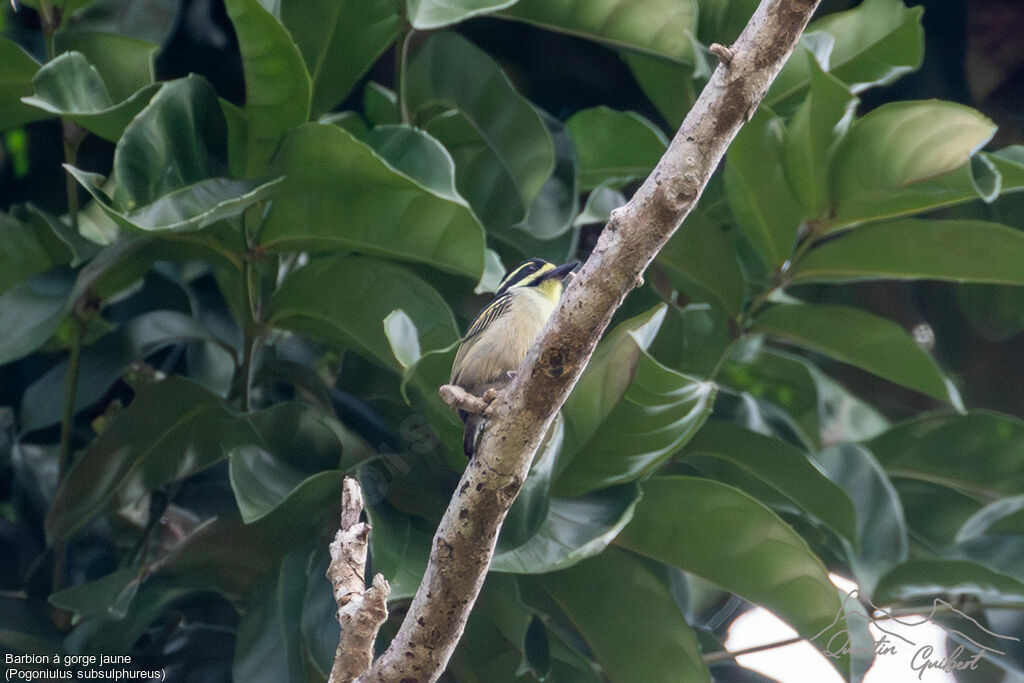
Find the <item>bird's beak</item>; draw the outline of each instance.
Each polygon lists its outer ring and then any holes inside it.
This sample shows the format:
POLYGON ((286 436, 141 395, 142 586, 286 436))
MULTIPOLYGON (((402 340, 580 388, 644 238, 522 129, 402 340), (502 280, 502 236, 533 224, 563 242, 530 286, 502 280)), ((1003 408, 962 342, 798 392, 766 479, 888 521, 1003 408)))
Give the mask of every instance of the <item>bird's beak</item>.
POLYGON ((543 280, 554 279, 563 280, 573 272, 579 265, 579 261, 573 261, 557 267, 543 274, 543 280))

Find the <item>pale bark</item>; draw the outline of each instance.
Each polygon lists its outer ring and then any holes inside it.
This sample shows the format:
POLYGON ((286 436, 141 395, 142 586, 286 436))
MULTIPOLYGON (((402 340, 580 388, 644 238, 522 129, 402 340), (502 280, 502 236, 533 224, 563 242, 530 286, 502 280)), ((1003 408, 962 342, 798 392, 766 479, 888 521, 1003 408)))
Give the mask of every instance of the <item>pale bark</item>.
POLYGON ((469 463, 435 535, 428 568, 399 631, 390 646, 359 681, 412 683, 436 680, 443 671, 465 627, 467 617, 483 584, 502 522, 521 487, 543 436, 582 372, 613 315, 631 289, 641 282, 642 273, 689 213, 741 125, 749 119, 792 50, 819 0, 763 0, 735 45, 715 51, 721 62, 654 171, 626 205, 614 211, 592 254, 567 289, 555 313, 509 387, 487 407, 488 422, 473 460, 469 463))

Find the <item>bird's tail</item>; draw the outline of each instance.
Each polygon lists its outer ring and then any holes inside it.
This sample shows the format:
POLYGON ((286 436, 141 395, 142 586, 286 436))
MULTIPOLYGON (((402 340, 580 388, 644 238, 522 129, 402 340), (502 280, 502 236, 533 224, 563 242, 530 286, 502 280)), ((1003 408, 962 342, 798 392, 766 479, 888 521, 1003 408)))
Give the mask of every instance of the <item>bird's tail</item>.
POLYGON ((467 458, 472 458, 475 450, 476 442, 483 427, 484 419, 482 415, 472 414, 465 414, 465 427, 463 444, 464 452, 467 458))

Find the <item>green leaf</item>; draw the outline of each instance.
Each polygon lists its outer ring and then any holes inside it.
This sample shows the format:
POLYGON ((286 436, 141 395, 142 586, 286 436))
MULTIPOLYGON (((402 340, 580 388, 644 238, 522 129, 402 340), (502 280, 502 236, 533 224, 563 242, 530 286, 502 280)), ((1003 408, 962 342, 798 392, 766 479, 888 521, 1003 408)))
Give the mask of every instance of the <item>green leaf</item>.
MULTIPOLYGON (((385 499, 368 506, 366 510, 373 532, 370 536, 371 552, 375 571, 381 572, 391 585, 389 600, 398 600, 410 598, 416 593, 427 565, 435 526, 422 518, 409 516, 395 509, 385 499)), ((363 487, 367 488, 364 474, 363 487)))
POLYGON ((1019 582, 1024 582, 1024 534, 983 534, 966 539, 947 549, 944 554, 951 559, 961 559, 977 563, 996 573, 1012 578, 1019 582))
POLYGON ((188 77, 164 83, 143 111, 125 128, 115 150, 113 174, 117 184, 113 203, 120 211, 129 211, 138 206, 151 204, 169 193, 215 176, 226 175, 225 154, 225 121, 214 90, 203 78, 193 75, 188 77))
POLYGON ((293 128, 307 121, 310 115, 311 83, 302 55, 285 28, 275 17, 260 6, 258 0, 225 0, 225 5, 238 39, 246 85, 246 103, 244 108, 247 136, 244 164, 239 165, 232 159, 232 168, 245 167, 247 177, 265 173, 265 168, 285 134, 293 128))
POLYGON ((1024 533, 1024 495, 1019 495, 998 500, 986 505, 965 521, 956 534, 956 541, 962 541, 974 536, 989 533, 1024 533))
POLYGON ((964 415, 942 413, 922 416, 895 426, 866 444, 891 475, 939 483, 961 491, 988 496, 993 494, 1015 495, 1024 489, 1024 421, 1005 415, 981 411, 973 411, 964 415))
POLYGON ((543 575, 541 584, 568 617, 610 679, 625 681, 710 681, 710 676, 702 660, 695 636, 671 598, 664 581, 646 565, 622 550, 610 549, 600 555, 570 569, 543 575))
MULTIPOLYGON (((838 592, 829 580, 826 568, 797 533, 767 508, 737 489, 709 480, 687 477, 657 477, 642 483, 643 498, 637 507, 633 520, 617 541, 625 547, 688 571, 773 612, 795 628, 800 635, 810 638, 834 627, 841 608, 838 592)), ((819 642, 828 642, 824 634, 819 642)))
POLYGON ((0 35, 0 131, 16 128, 36 120, 46 118, 46 114, 22 102, 20 98, 32 95, 33 90, 32 81, 40 67, 33 58, 18 45, 6 37, 0 35))
POLYGON ((440 295, 424 281, 402 267, 372 258, 353 256, 341 256, 313 262, 290 275, 270 300, 267 310, 267 322, 274 326, 310 334, 332 345, 351 345, 370 358, 401 374, 402 368, 391 352, 383 322, 392 311, 399 309, 406 311, 419 333, 419 343, 424 352, 446 348, 459 338, 452 313, 440 295))
POLYGON ((401 123, 401 114, 398 107, 397 96, 395 91, 373 81, 368 81, 364 89, 363 96, 363 111, 368 122, 374 126, 391 125, 397 125, 401 123))
POLYGON ((873 602, 880 604, 934 595, 970 595, 987 604, 1024 601, 1024 583, 967 560, 959 560, 928 558, 908 561, 894 568, 882 577, 872 597, 873 602))
POLYGON ((987 340, 997 342, 1004 341, 1016 335, 1024 329, 1024 288, 1013 286, 1003 286, 968 284, 957 288, 957 296, 961 310, 969 321, 972 328, 987 340))
MULTIPOLYGON (((676 62, 669 59, 631 51, 621 51, 620 55, 629 67, 637 83, 671 130, 677 130, 696 99, 697 94, 694 82, 695 75, 693 66, 676 62)), ((744 19, 744 24, 750 16, 749 12, 744 19)))
POLYGON ((842 541, 859 587, 868 595, 872 594, 879 579, 884 573, 907 559, 908 543, 906 526, 900 501, 895 489, 878 462, 868 450, 855 444, 841 444, 817 453, 815 459, 833 481, 846 491, 856 509, 858 545, 842 541))
POLYGON ((605 489, 577 498, 551 498, 547 516, 534 535, 521 545, 495 554, 491 566, 492 571, 526 574, 541 574, 565 569, 602 552, 631 520, 636 505, 640 498, 640 490, 634 483, 605 489))
POLYGON ((806 215, 812 217, 820 217, 827 212, 829 203, 829 169, 835 144, 844 132, 840 123, 856 104, 857 100, 851 96, 848 87, 834 77, 823 71, 810 51, 804 51, 811 77, 809 92, 788 126, 784 150, 784 157, 786 176, 794 193, 798 197, 806 215))
POLYGON ((527 100, 519 95, 494 61, 464 38, 453 33, 439 33, 433 35, 411 55, 405 80, 406 102, 415 122, 443 143, 455 159, 458 187, 485 224, 504 228, 522 219, 554 168, 555 158, 552 140, 542 119, 527 100), (500 210, 488 208, 491 201, 511 205, 500 210))
POLYGON ((981 509, 981 504, 974 498, 949 487, 917 479, 902 478, 894 475, 892 480, 902 504, 910 538, 930 549, 938 549, 952 544, 958 531, 971 515, 981 509))
MULTIPOLYGON (((0 646, 7 652, 59 654, 63 653, 63 635, 53 624, 50 618, 48 605, 39 599, 6 593, 0 596, 0 646)), ((8 665, 6 670, 10 672, 12 668, 8 665)))
POLYGON ((708 458, 724 460, 765 484, 803 511, 855 545, 858 538, 856 515, 852 502, 842 489, 827 478, 821 470, 800 450, 781 441, 763 436, 727 423, 710 421, 687 444, 681 456, 684 460, 700 465, 701 461, 708 458))
MULTIPOLYGON (((525 232, 538 240, 553 240, 564 235, 573 225, 573 220, 579 208, 579 185, 577 171, 577 153, 566 125, 541 110, 541 114, 553 142, 555 153, 555 167, 534 200, 527 209, 525 217, 513 226, 518 231, 525 232)), ((522 244, 518 234, 514 232, 508 234, 508 239, 522 244)))
POLYGON ((806 349, 824 354, 838 361, 848 363, 889 381, 902 385, 943 401, 950 401, 950 396, 945 379, 933 358, 916 343, 910 335, 897 324, 858 309, 821 304, 783 304, 767 309, 755 318, 753 330, 791 342, 806 349))
POLYGON ((886 104, 855 121, 835 153, 831 173, 832 200, 836 215, 830 229, 836 229, 855 222, 914 212, 936 206, 934 183, 945 190, 952 181, 955 187, 963 186, 964 169, 975 152, 991 138, 996 128, 995 124, 976 110, 955 103, 938 101, 905 101, 886 104), (960 175, 952 174, 960 168, 960 175))
POLYGON ((395 309, 383 321, 385 331, 392 353, 403 369, 407 369, 415 365, 423 355, 419 345, 418 331, 412 319, 402 309, 395 309))
POLYGON ((698 9, 696 1, 656 0, 521 0, 514 5, 499 12, 499 16, 535 24, 547 29, 563 32, 606 43, 612 46, 658 55, 682 62, 692 62, 693 54, 690 36, 696 33, 698 9))
POLYGON ((35 276, 19 283, 0 295, 0 316, 7 331, 0 338, 0 366, 21 358, 36 350, 56 333, 67 312, 67 302, 74 280, 74 273, 62 267, 35 276))
POLYGON ((232 672, 234 679, 254 682, 297 681, 305 679, 305 659, 300 638, 301 615, 306 589, 306 552, 295 550, 286 555, 275 572, 265 577, 261 585, 251 592, 238 627, 237 641, 232 672))
POLYGON ((160 86, 153 84, 142 87, 118 104, 114 104, 99 73, 80 52, 68 52, 57 57, 40 68, 33 79, 34 95, 22 98, 23 102, 52 114, 68 118, 90 131, 111 142, 117 141, 133 118, 143 110, 160 86))
POLYGON ((300 50, 310 77, 312 89, 311 114, 315 116, 331 110, 348 95, 359 80, 394 40, 400 30, 401 19, 398 2, 373 0, 318 0, 312 3, 305 0, 284 0, 281 4, 281 20, 300 50))
POLYGON ((1024 285, 1024 232, 996 223, 970 220, 937 220, 904 219, 861 226, 814 248, 794 264, 790 282, 845 282, 876 279, 922 279, 1024 285))
POLYGON ((427 183, 407 174, 342 129, 330 125, 306 124, 287 135, 279 155, 280 167, 286 176, 279 196, 271 206, 261 233, 261 245, 275 251, 326 250, 348 249, 381 256, 419 262, 479 280, 484 268, 484 234, 472 211, 459 196, 450 192, 451 162, 428 136, 405 129, 392 131, 408 140, 387 150, 403 167, 427 177, 427 183))
POLYGON ((10 213, 0 213, 0 295, 18 284, 55 267, 72 261, 73 254, 64 240, 66 226, 56 221, 52 225, 37 208, 30 206, 25 210, 13 207, 10 213))
POLYGON ((453 201, 464 203, 457 190, 454 163, 451 156, 442 144, 428 133, 407 125, 384 125, 376 125, 369 133, 367 142, 374 152, 389 164, 395 170, 416 181, 437 196, 448 198, 453 201))
POLYGON ((268 179, 234 180, 227 178, 209 178, 167 193, 152 203, 125 211, 118 210, 114 201, 101 190, 104 180, 99 174, 89 173, 66 164, 64 168, 89 192, 106 215, 123 228, 136 231, 182 233, 200 230, 216 222, 240 215, 248 208, 270 197, 282 184, 283 178, 268 179))
POLYGON ((160 47, 158 43, 123 34, 83 29, 61 30, 54 37, 58 52, 76 51, 82 53, 99 73, 113 101, 121 102, 130 98, 138 91, 155 82, 155 59, 160 47))
MULTIPOLYGON (((817 53, 811 46, 821 46, 819 61, 833 75, 850 86, 855 94, 873 86, 887 84, 920 67, 924 51, 924 40, 921 22, 923 7, 907 7, 899 0, 867 0, 851 10, 828 15, 811 23, 805 31, 802 44, 817 53)), ((794 100, 810 85, 811 73, 797 50, 769 89, 766 102, 773 106, 794 100)))
POLYGON ((804 218, 804 213, 791 188, 785 174, 784 153, 784 127, 781 119, 762 107, 740 131, 728 151, 724 177, 727 197, 736 221, 765 264, 777 269, 789 258, 795 243, 798 229, 804 218))
POLYGON ((688 217, 656 257, 656 264, 664 269, 673 286, 683 292, 691 302, 707 301, 719 307, 732 317, 739 313, 745 298, 745 281, 735 254, 733 227, 730 219, 718 212, 698 206, 688 217))
POLYGON ((408 0, 407 19, 415 29, 422 31, 436 29, 455 24, 475 16, 491 13, 499 9, 503 9, 515 4, 518 0, 408 0))
POLYGON ((604 106, 578 111, 568 120, 567 124, 577 151, 580 183, 583 190, 589 190, 606 183, 613 182, 620 186, 632 180, 645 178, 653 169, 667 149, 668 141, 664 134, 648 120, 631 111, 616 111, 604 106))
POLYGON ((118 415, 77 459, 58 490, 47 516, 45 528, 50 543, 66 538, 87 524, 98 514, 112 505, 130 504, 149 491, 167 482, 179 480, 220 460, 234 443, 251 437, 218 397, 196 384, 178 377, 170 377, 161 381, 137 380, 134 387, 136 394, 131 404, 118 415))

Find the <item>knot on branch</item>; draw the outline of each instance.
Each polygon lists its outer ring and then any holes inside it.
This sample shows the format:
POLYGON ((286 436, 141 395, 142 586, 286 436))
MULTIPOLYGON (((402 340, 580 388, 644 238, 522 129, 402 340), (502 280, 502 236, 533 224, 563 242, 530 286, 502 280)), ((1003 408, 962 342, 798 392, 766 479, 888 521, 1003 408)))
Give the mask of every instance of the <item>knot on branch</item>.
POLYGON ((471 394, 458 385, 448 384, 440 386, 438 392, 443 402, 453 408, 472 414, 486 414, 487 410, 499 393, 498 389, 492 388, 488 389, 481 398, 471 394))
POLYGON ((725 66, 729 65, 734 57, 734 53, 732 49, 726 46, 716 43, 712 43, 708 49, 712 54, 716 56, 721 64, 725 66))

